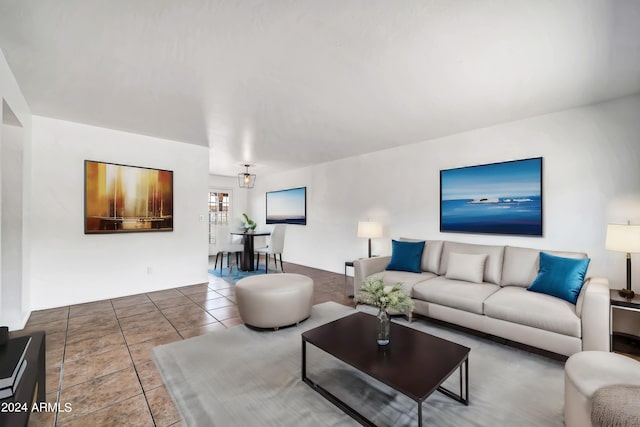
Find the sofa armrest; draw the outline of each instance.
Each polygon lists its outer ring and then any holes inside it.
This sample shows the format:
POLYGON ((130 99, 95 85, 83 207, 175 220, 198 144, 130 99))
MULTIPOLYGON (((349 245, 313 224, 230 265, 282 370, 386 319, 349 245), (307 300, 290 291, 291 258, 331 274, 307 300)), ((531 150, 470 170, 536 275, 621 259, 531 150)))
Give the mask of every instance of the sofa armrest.
POLYGON ((610 351, 610 296, 608 279, 601 277, 594 277, 588 279, 582 290, 584 293, 582 297, 581 306, 577 307, 579 316, 581 317, 582 335, 582 351, 591 350, 610 351))
POLYGON ((354 280, 353 284, 354 288, 354 295, 357 295, 361 285, 366 279, 368 277, 374 274, 383 272, 388 264, 391 258, 390 256, 381 256, 379 257, 367 258, 356 260, 354 262, 354 280))

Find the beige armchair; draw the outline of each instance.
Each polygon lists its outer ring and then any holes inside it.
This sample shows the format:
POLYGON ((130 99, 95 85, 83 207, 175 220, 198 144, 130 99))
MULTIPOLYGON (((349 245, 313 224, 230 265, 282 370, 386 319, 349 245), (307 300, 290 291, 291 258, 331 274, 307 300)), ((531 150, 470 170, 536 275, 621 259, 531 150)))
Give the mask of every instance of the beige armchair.
POLYGON ((636 413, 631 413, 621 407, 612 407, 623 402, 624 399, 611 399, 611 410, 607 411, 603 404, 609 405, 607 396, 618 393, 625 393, 625 386, 640 386, 640 362, 624 355, 602 351, 584 351, 572 355, 565 364, 564 420, 566 427, 584 427, 606 425, 638 425, 619 423, 620 417, 640 417, 637 404, 629 408, 636 413), (608 420, 602 418, 608 412, 614 417, 608 420), (598 410, 592 413, 594 402, 597 402, 598 410), (595 414, 596 423, 592 422, 592 418, 595 414), (612 388, 609 386, 622 386, 612 388))

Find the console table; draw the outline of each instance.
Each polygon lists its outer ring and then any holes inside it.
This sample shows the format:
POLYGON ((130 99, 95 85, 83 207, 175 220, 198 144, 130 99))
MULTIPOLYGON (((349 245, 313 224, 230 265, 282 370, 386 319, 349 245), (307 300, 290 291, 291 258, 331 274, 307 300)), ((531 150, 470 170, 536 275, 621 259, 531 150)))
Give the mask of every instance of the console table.
POLYGON ((31 334, 31 341, 27 349, 25 357, 27 361, 27 367, 20 381, 15 394, 11 397, 0 401, 0 426, 7 427, 20 427, 27 426, 32 408, 34 404, 39 404, 46 401, 45 340, 45 332, 35 332, 31 334))

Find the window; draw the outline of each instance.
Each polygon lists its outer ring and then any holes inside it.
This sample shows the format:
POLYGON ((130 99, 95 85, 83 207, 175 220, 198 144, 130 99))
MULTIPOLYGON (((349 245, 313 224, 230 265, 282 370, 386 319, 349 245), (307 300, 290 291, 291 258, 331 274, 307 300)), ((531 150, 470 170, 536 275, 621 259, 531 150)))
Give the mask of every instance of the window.
POLYGON ((209 203, 209 244, 216 244, 216 226, 223 226, 228 227, 230 219, 230 193, 228 192, 210 190, 209 193, 208 205, 209 203))

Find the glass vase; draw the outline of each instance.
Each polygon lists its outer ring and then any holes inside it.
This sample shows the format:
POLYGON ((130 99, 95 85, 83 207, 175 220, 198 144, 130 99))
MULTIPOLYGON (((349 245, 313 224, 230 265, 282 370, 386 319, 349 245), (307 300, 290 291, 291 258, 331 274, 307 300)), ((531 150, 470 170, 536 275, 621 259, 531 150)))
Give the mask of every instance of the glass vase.
POLYGON ((377 341, 378 345, 388 345, 390 338, 390 319, 389 315, 385 309, 380 308, 379 312, 376 317, 377 319, 377 341))

